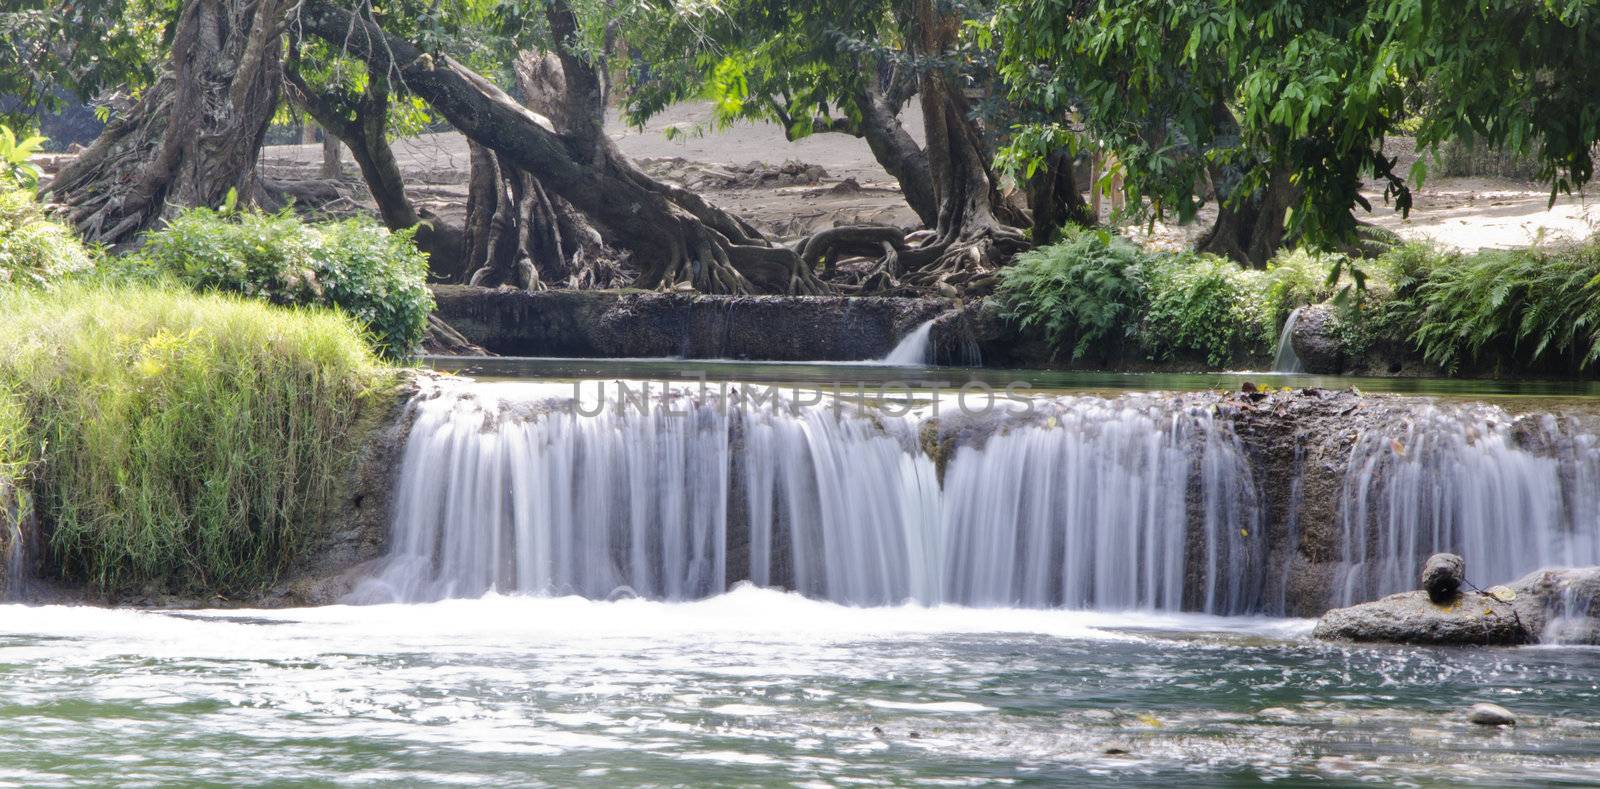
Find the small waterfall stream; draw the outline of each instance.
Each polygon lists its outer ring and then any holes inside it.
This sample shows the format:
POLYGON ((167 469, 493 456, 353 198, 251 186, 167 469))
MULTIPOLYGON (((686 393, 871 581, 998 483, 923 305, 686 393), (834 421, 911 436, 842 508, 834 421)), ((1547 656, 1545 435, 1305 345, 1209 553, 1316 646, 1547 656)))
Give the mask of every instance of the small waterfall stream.
POLYGON ((891 351, 879 361, 884 365, 895 366, 923 366, 931 364, 931 332, 936 319, 931 319, 921 324, 899 341, 891 351))
POLYGON ((1298 307, 1290 312, 1280 332, 1274 358, 1273 372, 1299 373, 1304 371, 1303 365, 1294 350, 1292 343, 1293 333, 1303 308, 1298 307))

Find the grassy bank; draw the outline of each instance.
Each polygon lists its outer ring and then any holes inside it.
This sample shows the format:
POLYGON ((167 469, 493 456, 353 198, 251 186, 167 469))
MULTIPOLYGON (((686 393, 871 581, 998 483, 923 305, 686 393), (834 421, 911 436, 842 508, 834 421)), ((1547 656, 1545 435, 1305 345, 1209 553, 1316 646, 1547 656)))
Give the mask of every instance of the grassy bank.
POLYGON ((331 311, 287 309, 225 295, 199 295, 163 286, 65 282, 46 290, 9 287, 0 292, 0 394, 11 394, 0 402, 0 478, 26 470, 49 540, 50 560, 61 575, 113 594, 163 591, 192 594, 246 594, 277 578, 307 543, 309 529, 323 517, 355 460, 363 411, 387 402, 394 376, 376 359, 353 320, 331 311))

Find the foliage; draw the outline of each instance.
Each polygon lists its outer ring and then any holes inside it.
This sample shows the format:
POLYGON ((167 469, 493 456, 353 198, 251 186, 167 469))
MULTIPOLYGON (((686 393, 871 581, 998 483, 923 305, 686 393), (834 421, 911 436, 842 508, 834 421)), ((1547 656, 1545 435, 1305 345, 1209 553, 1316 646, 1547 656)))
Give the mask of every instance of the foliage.
POLYGON ((8 553, 20 538, 20 527, 30 514, 31 500, 26 474, 29 467, 27 460, 27 423, 19 399, 6 387, 0 385, 0 554, 8 553))
POLYGON ((37 188, 41 174, 40 168, 30 162, 30 157, 39 150, 45 141, 45 137, 34 135, 19 138, 8 125, 0 124, 0 189, 14 188, 31 190, 37 188))
MULTIPOLYGON (((286 310, 231 296, 194 294, 146 285, 111 285, 77 282, 49 291, 12 289, 0 293, 0 390, 13 393, 25 413, 37 508, 49 529, 51 554, 63 574, 113 594, 155 590, 228 594, 257 591, 278 576, 297 556, 353 459, 352 430, 386 378, 349 318, 319 310, 286 310)), ((17 423, 0 413, 0 432, 17 423)))
POLYGON ((1325 274, 1334 256, 1300 251, 1285 253, 1269 263, 1266 271, 1247 269, 1228 259, 1207 255, 1146 252, 1120 237, 1103 230, 1078 232, 1058 243, 1022 254, 1011 267, 1002 270, 997 295, 1004 315, 1025 329, 1037 331, 1058 351, 1070 350, 1072 360, 1082 359, 1104 343, 1132 341, 1136 350, 1149 358, 1163 360, 1202 358, 1211 366, 1222 366, 1246 356, 1267 354, 1276 343, 1278 328, 1294 308, 1331 297, 1325 274))
POLYGON ((177 19, 180 3, 175 0, 8 0, 5 11, 0 11, 0 96, 9 99, 0 104, 0 120, 24 127, 40 113, 57 109, 63 100, 76 96, 89 99, 117 89, 136 93, 152 82, 163 58, 168 26, 177 19))
POLYGON ((1586 368, 1600 358, 1600 243, 1594 242, 1556 249, 1484 250, 1477 253, 1443 258, 1416 289, 1410 301, 1418 326, 1412 339, 1428 361, 1453 373, 1463 362, 1476 361, 1490 350, 1531 364, 1556 356, 1566 356, 1575 368, 1586 368))
MULTIPOLYGON (((1600 42, 1600 4, 1592 0, 1490 0, 1465 4, 1439 0, 1333 0, 1009 0, 996 16, 993 28, 1002 45, 999 67, 1017 101, 1030 102, 1055 113, 1037 123, 1046 130, 1017 140, 1079 132, 1111 146, 1125 166, 1130 193, 1149 199, 1154 210, 1191 218, 1202 198, 1207 171, 1221 194, 1243 197, 1258 193, 1277 172, 1286 172, 1301 191, 1290 221, 1291 235, 1320 246, 1354 240, 1353 207, 1371 208, 1360 192, 1365 175, 1385 181, 1384 198, 1405 212, 1411 201, 1406 174, 1393 172, 1395 161, 1380 154, 1383 137, 1414 128, 1423 151, 1453 139, 1478 139, 1491 148, 1536 155, 1553 191, 1579 187, 1592 175, 1591 149, 1600 134, 1600 115, 1593 106, 1600 79, 1588 56, 1600 42)), ((1426 169, 1420 160, 1409 179, 1421 179, 1426 169)), ((1013 152, 1014 156, 1039 156, 1039 150, 1013 152)))
POLYGON ((1222 367, 1241 353, 1266 353, 1273 333, 1266 299, 1267 281, 1265 273, 1244 269, 1231 260, 1211 255, 1176 254, 1152 256, 1146 264, 1147 304, 1141 331, 1144 345, 1153 356, 1168 358, 1190 354, 1204 357, 1210 366, 1222 367))
POLYGON ((32 285, 49 285, 67 275, 86 271, 94 267, 96 254, 79 241, 68 227, 45 217, 29 191, 0 189, 0 288, 8 283, 32 285))
POLYGON ((1275 327, 1281 325, 1295 308, 1324 301, 1334 295, 1327 283, 1327 274, 1339 256, 1333 253, 1321 253, 1301 247, 1281 253, 1267 264, 1265 280, 1264 304, 1270 324, 1275 327))
POLYGON ((183 211, 164 228, 149 235, 136 264, 172 276, 193 289, 233 292, 283 305, 328 305, 347 312, 371 332, 379 352, 390 359, 407 358, 420 342, 434 301, 425 284, 426 258, 412 243, 410 231, 390 232, 365 219, 319 224, 305 224, 288 211, 273 213, 196 208, 183 211))
POLYGON ((1082 358, 1090 349, 1101 342, 1131 336, 1144 295, 1143 269, 1149 256, 1127 240, 1103 230, 1086 230, 1071 235, 1058 243, 1021 254, 1010 267, 1002 270, 997 293, 1005 316, 1018 322, 1021 328, 1041 330, 1046 340, 1059 351, 1070 347, 1073 361, 1082 358))

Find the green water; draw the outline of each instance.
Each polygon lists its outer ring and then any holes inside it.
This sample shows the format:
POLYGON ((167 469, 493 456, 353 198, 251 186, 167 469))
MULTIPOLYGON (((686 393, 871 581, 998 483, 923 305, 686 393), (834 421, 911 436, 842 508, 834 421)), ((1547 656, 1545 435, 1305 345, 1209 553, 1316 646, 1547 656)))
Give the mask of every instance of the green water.
POLYGON ((0 608, 0 724, 6 733, 0 780, 22 784, 360 784, 784 786, 910 785, 1346 785, 1359 783, 1592 785, 1600 771, 1600 650, 1572 648, 1470 650, 1345 648, 1308 641, 1306 621, 967 609, 851 609, 745 587, 697 604, 496 598, 412 606, 340 607, 273 612, 160 613, 84 608, 0 608), (1479 699, 1501 703, 1521 718, 1515 728, 1491 730, 1465 723, 1463 707, 1479 699))
POLYGON ((1341 389, 1356 388, 1363 392, 1484 399, 1513 398, 1600 398, 1600 381, 1509 381, 1480 379, 1374 378, 1255 372, 1189 373, 1134 373, 934 367, 895 367, 864 363, 795 363, 681 359, 594 359, 499 357, 428 357, 424 361, 435 369, 491 380, 626 378, 675 381, 699 378, 767 383, 827 385, 837 382, 875 384, 897 383, 957 387, 974 380, 999 389, 1018 381, 1040 391, 1081 392, 1238 390, 1246 381, 1260 386, 1341 389))

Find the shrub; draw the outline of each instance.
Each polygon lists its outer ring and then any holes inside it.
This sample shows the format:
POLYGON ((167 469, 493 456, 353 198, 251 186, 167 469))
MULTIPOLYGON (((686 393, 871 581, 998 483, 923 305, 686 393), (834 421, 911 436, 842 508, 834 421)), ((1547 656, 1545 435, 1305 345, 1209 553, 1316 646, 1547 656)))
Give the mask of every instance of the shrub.
POLYGON ((1153 257, 1146 266, 1148 305, 1142 329, 1143 344, 1155 356, 1171 357, 1190 353, 1203 356, 1211 366, 1223 366, 1240 353, 1265 353, 1275 332, 1266 300, 1267 278, 1265 272, 1246 270, 1229 259, 1208 255, 1178 254, 1153 257))
POLYGON ((35 509, 48 527, 50 554, 64 575, 114 594, 161 588, 173 591, 230 594, 259 590, 293 561, 350 470, 365 407, 382 401, 388 378, 350 318, 327 311, 277 308, 231 296, 195 294, 150 286, 75 282, 48 292, 12 288, 0 293, 0 391, 9 391, 25 418, 28 457, 16 458, 16 413, 0 412, 0 440, 7 438, 12 472, 25 462, 32 468, 35 509))
POLYGON ((1274 334, 1295 308, 1324 301, 1333 296, 1334 288, 1328 282, 1328 276, 1337 256, 1333 253, 1314 252, 1303 248, 1297 248, 1279 254, 1267 264, 1263 299, 1274 334))
POLYGON ((1491 348, 1534 363, 1552 354, 1568 354, 1581 370, 1600 358, 1600 243, 1591 242, 1558 249, 1484 250, 1471 255, 1448 256, 1441 259, 1415 291, 1412 301, 1419 325, 1412 337, 1428 361, 1453 373, 1465 361, 1475 360, 1491 348))
POLYGON ((1082 230, 1058 243, 1019 255, 1013 265, 1002 271, 997 293, 1004 314, 1026 328, 1039 329, 1057 352, 1070 346, 1073 361, 1082 357, 1090 347, 1110 337, 1128 337, 1143 301, 1142 268, 1149 256, 1128 241, 1103 230, 1082 230))
POLYGON ((283 305, 328 305, 346 311, 371 332, 380 354, 392 359, 408 357, 419 344, 434 302, 425 284, 426 258, 412 243, 409 231, 391 233, 365 218, 322 224, 305 224, 287 211, 274 213, 197 208, 184 211, 166 227, 149 235, 136 263, 173 276, 192 289, 233 292, 283 305))
POLYGON ((67 275, 91 269, 95 263, 95 254, 79 240, 68 227, 45 216, 30 193, 19 189, 11 190, 0 188, 0 288, 9 283, 33 285, 47 285, 67 275))
POLYGON ((41 174, 40 169, 31 162, 31 157, 46 143, 46 138, 37 135, 27 136, 20 136, 7 126, 0 123, 0 190, 13 188, 31 190, 37 188, 41 174))

